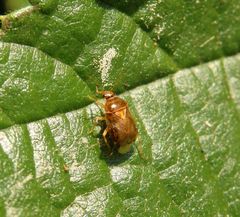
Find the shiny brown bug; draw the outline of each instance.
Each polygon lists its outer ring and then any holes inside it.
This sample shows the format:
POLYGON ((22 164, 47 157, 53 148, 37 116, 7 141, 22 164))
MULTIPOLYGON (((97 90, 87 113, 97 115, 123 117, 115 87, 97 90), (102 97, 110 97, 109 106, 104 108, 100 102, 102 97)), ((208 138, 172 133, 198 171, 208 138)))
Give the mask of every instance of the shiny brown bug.
POLYGON ((136 140, 138 133, 135 122, 128 108, 127 102, 121 98, 117 96, 111 91, 100 91, 99 92, 97 88, 96 92, 104 97, 106 101, 104 105, 103 103, 95 102, 103 108, 105 112, 105 116, 96 118, 98 120, 102 120, 106 121, 106 127, 102 135, 105 142, 108 147, 111 148, 107 138, 109 138, 119 153, 124 154, 130 151, 131 144, 136 140))

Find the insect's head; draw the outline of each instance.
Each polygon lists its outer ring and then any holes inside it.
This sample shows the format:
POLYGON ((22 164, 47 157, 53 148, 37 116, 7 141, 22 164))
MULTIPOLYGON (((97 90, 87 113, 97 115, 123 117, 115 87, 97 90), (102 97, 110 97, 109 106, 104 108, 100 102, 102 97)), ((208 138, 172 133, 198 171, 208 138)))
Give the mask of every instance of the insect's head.
POLYGON ((106 99, 108 99, 114 96, 115 96, 115 95, 113 91, 108 91, 102 90, 104 91, 99 91, 97 87, 96 89, 96 93, 99 94, 100 94, 106 99))
POLYGON ((114 96, 115 94, 111 91, 102 91, 102 94, 105 99, 108 99, 114 96))

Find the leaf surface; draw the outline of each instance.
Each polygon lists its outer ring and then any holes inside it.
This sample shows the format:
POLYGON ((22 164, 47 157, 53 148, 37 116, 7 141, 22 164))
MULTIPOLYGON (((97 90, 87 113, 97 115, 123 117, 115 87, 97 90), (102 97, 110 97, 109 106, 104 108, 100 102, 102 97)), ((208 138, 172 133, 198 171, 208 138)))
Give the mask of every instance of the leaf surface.
POLYGON ((189 3, 188 1, 139 1, 103 1, 83 0, 79 1, 49 0, 31 0, 32 5, 2 17, 2 30, 0 40, 0 172, 0 216, 119 216, 237 216, 240 210, 240 173, 240 80, 239 31, 239 3, 234 1, 228 2, 213 2, 209 1, 189 3), (103 145, 100 126, 92 131, 95 117, 101 115, 101 111, 90 99, 94 93, 96 85, 106 89, 113 88, 127 101, 138 127, 139 137, 128 154, 107 156, 99 146, 103 145), (137 145, 142 145, 143 158, 138 154, 137 145))

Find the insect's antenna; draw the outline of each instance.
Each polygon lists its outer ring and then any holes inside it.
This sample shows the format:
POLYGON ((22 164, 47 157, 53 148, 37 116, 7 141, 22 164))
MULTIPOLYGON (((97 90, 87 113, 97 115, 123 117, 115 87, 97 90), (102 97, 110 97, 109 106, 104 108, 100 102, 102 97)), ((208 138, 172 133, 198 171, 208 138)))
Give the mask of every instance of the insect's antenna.
POLYGON ((93 96, 88 95, 83 97, 93 102, 94 102, 98 99, 97 98, 93 96))
POLYGON ((99 91, 98 86, 96 86, 96 93, 102 95, 104 94, 104 91, 99 91))
POLYGON ((95 103, 95 105, 99 108, 100 112, 103 108, 104 110, 104 104, 98 101, 98 98, 93 96, 86 96, 88 99, 95 103))

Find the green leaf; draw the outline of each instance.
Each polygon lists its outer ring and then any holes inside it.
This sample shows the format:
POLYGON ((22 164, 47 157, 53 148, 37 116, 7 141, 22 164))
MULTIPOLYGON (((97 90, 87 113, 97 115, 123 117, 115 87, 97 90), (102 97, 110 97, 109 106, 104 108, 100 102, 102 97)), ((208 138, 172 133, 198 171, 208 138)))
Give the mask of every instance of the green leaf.
POLYGON ((119 0, 117 4, 115 0, 102 0, 107 3, 108 3, 129 15, 148 33, 150 37, 169 53, 178 64, 183 67, 191 66, 195 64, 208 61, 220 57, 236 53, 239 51, 240 25, 240 5, 238 0, 228 1, 213 1, 209 0, 205 1, 170 0, 166 1, 152 0, 141 0, 136 4, 134 0, 119 0))
POLYGON ((1 87, 0 106, 1 110, 0 129, 15 123, 23 123, 38 119, 40 119, 54 114, 83 106, 91 101, 86 96, 91 95, 91 92, 87 85, 81 80, 72 68, 47 56, 35 48, 28 47, 15 44, 1 43, 0 41, 0 71, 1 76, 0 79, 1 87))
POLYGON ((240 77, 239 32, 240 6, 237 1, 199 2, 175 1, 128 1, 60 0, 31 0, 33 5, 1 17, 2 25, 0 40, 0 172, 0 216, 119 216, 238 216, 240 209, 240 147, 240 77), (100 148, 103 144, 100 127, 93 129, 95 117, 101 115, 99 108, 90 99, 94 93, 96 85, 104 89, 113 88, 127 101, 138 127, 139 137, 132 147, 131 151, 125 155, 115 154, 109 156, 100 148), (191 68, 179 69, 184 66, 192 66, 198 64, 191 68), (140 145, 142 148, 142 156, 138 154, 140 145), (158 32, 158 24, 162 31, 158 32))
MULTIPOLYGON (((23 44, 35 47, 66 64, 70 65, 89 86, 94 91, 97 84, 100 86, 102 81, 104 87, 113 87, 117 91, 124 91, 126 87, 130 88, 155 79, 176 71, 177 67, 171 58, 161 49, 137 26, 133 20, 119 12, 101 7, 92 0, 79 1, 59 1, 56 9, 49 15, 39 12, 35 12, 29 16, 19 15, 14 15, 21 18, 11 22, 11 17, 7 18, 12 26, 2 38, 2 40, 23 44), (111 58, 111 68, 108 64, 107 58, 111 58), (110 67, 108 74, 104 71, 110 67)), ((35 8, 27 8, 22 14, 30 13, 35 8)))

